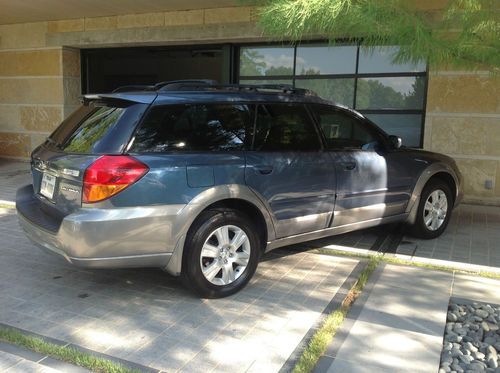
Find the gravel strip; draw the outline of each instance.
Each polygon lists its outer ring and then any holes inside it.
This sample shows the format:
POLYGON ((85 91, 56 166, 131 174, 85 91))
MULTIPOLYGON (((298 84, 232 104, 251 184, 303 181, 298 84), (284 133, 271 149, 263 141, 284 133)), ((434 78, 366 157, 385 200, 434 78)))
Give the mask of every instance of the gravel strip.
POLYGON ((439 373, 452 372, 460 373, 465 372, 489 372, 500 373, 500 333, 499 329, 500 321, 500 306, 481 303, 464 304, 450 303, 448 311, 439 373))

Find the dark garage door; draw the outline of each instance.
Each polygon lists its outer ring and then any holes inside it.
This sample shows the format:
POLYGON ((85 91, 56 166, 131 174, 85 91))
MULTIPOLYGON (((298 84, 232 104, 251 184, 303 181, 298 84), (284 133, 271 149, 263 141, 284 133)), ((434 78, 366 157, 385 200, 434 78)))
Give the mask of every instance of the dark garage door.
POLYGON ((87 93, 109 92, 120 86, 128 85, 153 84, 162 81, 185 79, 212 79, 222 83, 227 83, 231 81, 232 51, 231 46, 211 45, 207 46, 165 47, 113 48, 82 50, 82 92, 87 93))

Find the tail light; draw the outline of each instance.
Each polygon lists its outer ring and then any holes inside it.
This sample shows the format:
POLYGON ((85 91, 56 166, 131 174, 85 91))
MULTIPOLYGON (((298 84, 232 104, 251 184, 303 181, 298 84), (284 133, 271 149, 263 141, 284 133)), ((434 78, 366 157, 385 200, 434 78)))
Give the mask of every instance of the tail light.
POLYGON ((129 156, 103 156, 99 158, 86 169, 83 180, 83 196, 82 201, 85 203, 92 203, 101 201, 107 199, 123 190, 137 181, 146 174, 149 170, 148 166, 129 156))

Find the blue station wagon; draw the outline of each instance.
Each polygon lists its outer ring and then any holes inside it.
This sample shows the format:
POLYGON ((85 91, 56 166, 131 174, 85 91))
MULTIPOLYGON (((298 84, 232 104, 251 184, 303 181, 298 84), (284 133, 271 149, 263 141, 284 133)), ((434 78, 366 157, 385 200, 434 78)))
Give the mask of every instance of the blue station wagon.
POLYGON ((256 270, 261 254, 275 248, 387 223, 404 222, 417 237, 432 238, 439 236, 447 226, 453 209, 461 200, 462 178, 454 161, 445 155, 402 147, 400 138, 388 135, 360 113, 320 98, 313 92, 284 85, 220 85, 210 81, 176 81, 138 87, 123 87, 110 94, 85 95, 82 106, 66 119, 31 155, 33 183, 19 189, 16 202, 20 223, 30 239, 43 248, 61 256, 74 265, 93 268, 158 267, 183 278, 184 282, 204 297, 223 297, 234 293, 246 285, 256 270))

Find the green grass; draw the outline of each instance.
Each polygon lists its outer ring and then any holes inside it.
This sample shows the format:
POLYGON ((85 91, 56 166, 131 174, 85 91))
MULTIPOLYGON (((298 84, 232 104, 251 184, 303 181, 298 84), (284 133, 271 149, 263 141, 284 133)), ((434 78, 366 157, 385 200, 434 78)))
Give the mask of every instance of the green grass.
POLYGON ((12 204, 0 203, 0 208, 13 209, 15 209, 15 205, 12 204))
POLYGON ((417 262, 393 257, 378 253, 371 255, 349 252, 340 250, 316 248, 311 251, 313 252, 326 255, 355 257, 360 258, 371 258, 375 257, 384 262, 392 264, 405 265, 436 270, 450 272, 454 272, 473 275, 483 277, 498 279, 500 279, 500 273, 484 271, 470 271, 455 267, 421 262, 417 262))
POLYGON ((86 368, 94 372, 101 373, 140 373, 140 371, 128 368, 118 363, 88 354, 71 347, 67 347, 47 342, 40 338, 24 334, 16 330, 10 328, 0 327, 0 341, 6 342, 15 345, 26 348, 35 352, 66 362, 86 368))
POLYGON ((350 290, 344 301, 340 307, 325 318, 325 319, 310 341, 293 370, 293 373, 307 373, 312 372, 319 359, 324 353, 344 320, 349 310, 356 299, 359 295, 380 261, 378 257, 371 257, 367 265, 363 270, 355 284, 350 290))

